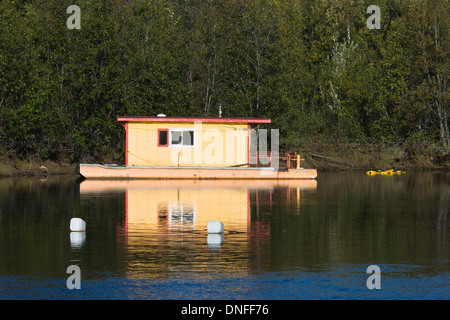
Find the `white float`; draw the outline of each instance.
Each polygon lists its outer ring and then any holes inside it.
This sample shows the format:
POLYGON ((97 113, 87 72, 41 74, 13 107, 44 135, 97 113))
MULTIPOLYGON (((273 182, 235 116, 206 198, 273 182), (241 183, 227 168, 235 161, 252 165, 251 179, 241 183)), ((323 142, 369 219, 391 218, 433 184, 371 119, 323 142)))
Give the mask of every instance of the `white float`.
POLYGON ((84 232, 86 227, 86 225, 85 221, 80 218, 72 218, 70 222, 70 230, 74 232, 84 232))
POLYGON ((213 234, 219 234, 224 232, 224 226, 222 222, 218 221, 208 221, 207 228, 208 233, 213 234))

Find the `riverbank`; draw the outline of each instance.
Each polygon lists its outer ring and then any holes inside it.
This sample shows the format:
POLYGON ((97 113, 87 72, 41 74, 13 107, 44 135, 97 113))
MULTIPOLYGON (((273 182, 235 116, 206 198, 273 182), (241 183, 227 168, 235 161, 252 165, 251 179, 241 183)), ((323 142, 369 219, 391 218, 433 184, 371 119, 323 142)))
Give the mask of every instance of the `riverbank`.
POLYGON ((37 176, 60 175, 77 175, 76 167, 77 169, 77 164, 73 164, 68 162, 63 161, 59 162, 47 160, 34 159, 22 160, 16 160, 6 159, 2 158, 4 159, 0 159, 0 178, 4 177, 25 176, 37 176))
POLYGON ((444 170, 450 170, 450 162, 449 157, 435 158, 431 157, 427 158, 413 159, 400 159, 392 158, 387 155, 381 155, 374 156, 360 155, 360 157, 353 157, 334 155, 331 156, 317 153, 308 153, 302 158, 306 159, 302 162, 302 166, 306 168, 314 168, 320 171, 359 171, 395 169, 405 171, 444 170))
POLYGON ((419 144, 415 144, 413 148, 409 146, 388 146, 380 144, 344 144, 325 142, 321 142, 311 143, 303 148, 302 156, 305 160, 302 162, 302 166, 309 168, 315 168, 321 171, 358 171, 396 169, 401 170, 417 171, 422 170, 450 170, 450 152, 434 146, 426 146, 419 144))
MULTIPOLYGON (((398 157, 398 153, 391 150, 370 154, 355 150, 352 152, 341 153, 341 156, 338 152, 318 153, 321 151, 316 151, 302 154, 303 160, 300 165, 305 168, 314 168, 320 171, 358 171, 395 169, 412 171, 429 170, 450 170, 450 159, 449 155, 442 157, 426 157, 412 158, 398 157)), ((77 167, 78 163, 71 163, 68 161, 55 161, 35 159, 21 160, 15 160, 0 158, 0 178, 5 177, 9 177, 71 175, 77 175, 77 167)))

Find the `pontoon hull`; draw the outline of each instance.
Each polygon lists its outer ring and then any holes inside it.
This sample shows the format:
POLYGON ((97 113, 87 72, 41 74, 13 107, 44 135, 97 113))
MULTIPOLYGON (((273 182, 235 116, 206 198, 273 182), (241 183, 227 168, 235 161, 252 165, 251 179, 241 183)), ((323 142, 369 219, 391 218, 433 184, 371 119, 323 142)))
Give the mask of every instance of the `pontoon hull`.
POLYGON ((318 176, 316 169, 281 169, 277 170, 273 168, 261 167, 257 168, 251 167, 240 168, 232 167, 156 167, 134 166, 117 166, 94 164, 80 164, 78 168, 78 173, 87 179, 272 179, 292 179, 296 180, 303 179, 314 179, 318 176))

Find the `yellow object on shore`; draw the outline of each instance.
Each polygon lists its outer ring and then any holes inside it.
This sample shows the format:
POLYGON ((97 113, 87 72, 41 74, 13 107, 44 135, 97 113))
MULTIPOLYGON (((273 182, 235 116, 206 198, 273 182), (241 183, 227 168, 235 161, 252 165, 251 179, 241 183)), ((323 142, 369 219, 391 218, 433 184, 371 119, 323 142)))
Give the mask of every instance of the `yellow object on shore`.
POLYGON ((373 171, 375 170, 369 171, 367 171, 366 174, 371 175, 379 175, 377 174, 384 175, 393 175, 404 174, 407 172, 393 169, 388 169, 390 170, 379 170, 373 171))

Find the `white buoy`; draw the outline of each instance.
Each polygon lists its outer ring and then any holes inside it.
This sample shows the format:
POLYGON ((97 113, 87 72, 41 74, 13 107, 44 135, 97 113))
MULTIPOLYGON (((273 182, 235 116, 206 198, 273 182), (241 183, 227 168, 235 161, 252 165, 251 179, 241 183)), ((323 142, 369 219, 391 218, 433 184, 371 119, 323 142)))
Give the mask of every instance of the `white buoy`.
POLYGON ((81 232, 85 231, 86 225, 85 221, 79 218, 72 218, 70 222, 70 230, 74 232, 81 232))
POLYGON ((216 234, 225 232, 224 231, 224 227, 222 222, 218 221, 208 221, 207 228, 208 233, 216 234))

